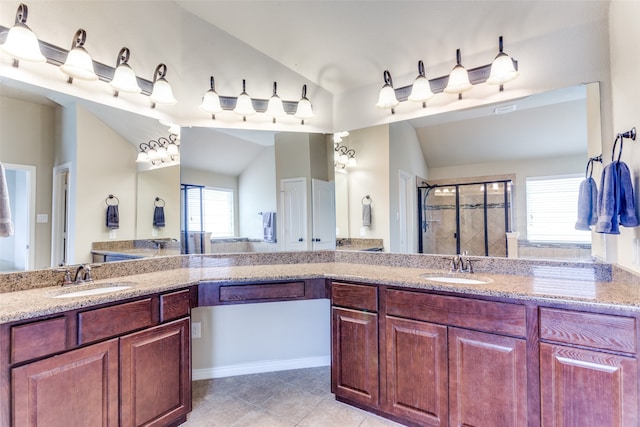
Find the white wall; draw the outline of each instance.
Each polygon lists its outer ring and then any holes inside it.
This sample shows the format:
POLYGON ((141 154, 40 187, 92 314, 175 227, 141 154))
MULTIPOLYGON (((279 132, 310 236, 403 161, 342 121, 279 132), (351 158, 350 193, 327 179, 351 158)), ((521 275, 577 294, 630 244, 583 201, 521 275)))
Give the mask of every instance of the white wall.
MULTIPOLYGON (((612 106, 613 132, 608 133, 603 143, 604 161, 609 162, 615 134, 629 130, 634 126, 640 128, 640 83, 638 79, 640 72, 640 57, 637 43, 640 38, 640 28, 637 24, 640 19, 640 2, 613 0, 610 5, 611 71, 612 93, 612 106)), ((606 260, 612 262, 616 262, 622 266, 640 273, 640 266, 634 262, 633 255, 638 249, 638 239, 640 235, 640 228, 629 228, 622 227, 620 236, 606 235, 606 260)), ((639 201, 640 149, 637 142, 625 140, 622 160, 628 164, 632 174, 635 191, 636 207, 639 201)))
POLYGON ((137 176, 137 186, 136 239, 169 238, 180 239, 180 189, 177 184, 180 180, 180 169, 178 165, 139 172, 137 176), (153 218, 157 196, 164 201, 165 227, 153 228, 153 218))
POLYGON ((417 221, 416 214, 417 208, 416 203, 417 197, 416 176, 423 177, 428 176, 428 169, 414 128, 406 122, 392 123, 389 127, 389 191, 390 245, 390 252, 400 252, 399 201, 399 175, 401 171, 412 176, 409 184, 412 196, 407 198, 407 211, 408 215, 407 226, 407 238, 407 247, 410 253, 416 253, 418 249, 418 241, 416 227, 417 221))
POLYGON ((76 187, 75 218, 75 258, 69 260, 70 264, 92 262, 91 249, 92 242, 114 240, 132 240, 136 238, 136 193, 137 171, 135 161, 138 149, 122 138, 110 128, 82 107, 78 106, 76 110, 77 114, 77 134, 76 187), (111 194, 119 199, 119 229, 115 230, 115 236, 111 238, 110 231, 106 226, 106 205, 105 200, 111 194))
POLYGON ((271 146, 265 148, 238 178, 239 225, 239 236, 257 239, 264 239, 262 216, 258 215, 259 212, 277 211, 277 201, 278 197, 276 179, 275 154, 275 148, 271 146))
POLYGON ((32 212, 34 217, 29 219, 35 221, 35 214, 48 214, 49 221, 45 223, 35 223, 35 247, 31 248, 35 253, 35 268, 40 269, 50 267, 51 235, 51 220, 52 170, 54 158, 56 110, 53 106, 22 101, 0 96, 0 162, 36 166, 36 190, 35 205, 32 212))
POLYGON ((192 311, 192 323, 201 322, 202 338, 192 339, 193 361, 193 379, 224 377, 243 374, 330 365, 330 309, 329 300, 316 300, 234 305, 198 308, 192 311))
POLYGON ((389 206, 390 201, 389 184, 389 129, 386 125, 351 131, 349 137, 349 147, 356 150, 357 166, 348 169, 349 213, 349 225, 350 237, 357 238, 370 238, 383 239, 384 251, 390 251, 389 206), (371 198, 372 222, 370 227, 362 227, 362 198, 369 194, 371 198))

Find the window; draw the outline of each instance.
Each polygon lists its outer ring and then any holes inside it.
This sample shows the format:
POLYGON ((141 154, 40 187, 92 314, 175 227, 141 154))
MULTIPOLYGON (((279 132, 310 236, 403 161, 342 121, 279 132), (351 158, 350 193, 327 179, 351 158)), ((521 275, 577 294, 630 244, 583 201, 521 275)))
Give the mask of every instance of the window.
POLYGON ((189 220, 189 230, 211 232, 211 237, 230 237, 234 236, 234 212, 233 191, 228 189, 203 187, 191 187, 187 189, 189 220))
POLYGON ((528 241, 591 243, 591 234, 587 231, 575 230, 575 224, 577 217, 578 196, 580 184, 584 177, 575 175, 527 178, 526 183, 527 229, 527 239, 528 241))

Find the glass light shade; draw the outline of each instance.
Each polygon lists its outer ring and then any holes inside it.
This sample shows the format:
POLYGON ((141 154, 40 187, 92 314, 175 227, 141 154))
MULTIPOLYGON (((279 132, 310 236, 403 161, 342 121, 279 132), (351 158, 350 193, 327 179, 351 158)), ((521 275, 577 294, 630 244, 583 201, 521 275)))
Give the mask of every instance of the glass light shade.
POLYGON ((408 100, 416 102, 424 102, 432 98, 434 95, 430 87, 428 79, 424 76, 420 75, 415 80, 412 86, 412 90, 408 98, 408 100))
POLYGON ((148 151, 147 156, 148 154, 148 161, 154 162, 160 159, 160 157, 157 150, 153 148, 152 148, 148 151))
POLYGON ((472 84, 470 83, 467 71, 463 66, 458 64, 453 69, 449 77, 448 83, 444 90, 445 93, 458 94, 469 90, 472 88, 472 84))
POLYGON ((314 117, 314 115, 311 103, 308 98, 304 97, 298 101, 297 108, 294 116, 299 119, 304 120, 314 117))
POLYGON ((283 103, 280 97, 274 94, 269 100, 267 108, 265 114, 271 117, 276 118, 287 116, 283 106, 283 103))
POLYGON ((502 52, 497 55, 492 64, 489 78, 487 79, 487 83, 496 85, 505 83, 514 79, 520 74, 515 69, 512 59, 505 53, 502 52))
POLYGON ((16 59, 34 62, 44 62, 47 60, 41 52, 38 40, 34 33, 24 24, 17 23, 9 31, 4 44, 0 45, 2 51, 16 59))
POLYGON ((138 163, 144 163, 148 161, 148 156, 146 152, 141 151, 141 152, 138 153, 136 161, 138 163))
POLYGON ((162 78, 158 78, 154 83, 152 92, 150 96, 150 100, 157 104, 167 104, 169 105, 178 103, 174 96, 170 85, 166 79, 162 78))
POLYGON ((167 157, 167 150, 165 147, 161 146, 157 149, 157 154, 156 154, 159 159, 162 159, 167 157))
POLYGON ((218 94, 214 90, 210 89, 204 94, 202 101, 199 108, 211 114, 215 114, 223 111, 218 94))
POLYGON ((87 51, 82 47, 75 47, 69 51, 66 61, 60 68, 64 73, 73 78, 91 81, 99 79, 94 70, 93 62, 87 51))
POLYGON ((256 112, 253 106, 252 101, 250 97, 246 92, 242 92, 237 99, 236 105, 233 111, 243 116, 252 115, 256 112))
POLYGON ((167 149, 167 154, 170 156, 175 156, 179 155, 179 151, 177 145, 173 144, 169 144, 168 148, 167 149))
POLYGON ((391 85, 385 84, 381 89, 379 95, 378 102, 376 103, 376 107, 386 109, 392 108, 396 107, 399 103, 395 95, 395 91, 391 85))
POLYGON ((134 72, 131 67, 127 63, 120 64, 115 70, 114 76, 110 83, 109 83, 113 89, 119 92, 136 93, 141 93, 142 90, 138 84, 136 76, 134 72))
POLYGON ((353 167, 357 166, 357 162, 355 157, 351 156, 348 160, 347 166, 353 167))

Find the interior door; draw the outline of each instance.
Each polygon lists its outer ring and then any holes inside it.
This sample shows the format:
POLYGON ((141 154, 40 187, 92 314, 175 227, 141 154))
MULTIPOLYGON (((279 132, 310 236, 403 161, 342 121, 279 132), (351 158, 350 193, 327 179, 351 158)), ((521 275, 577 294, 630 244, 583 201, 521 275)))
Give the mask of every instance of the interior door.
POLYGON ((305 177, 299 178, 290 178, 281 180, 281 209, 282 213, 281 217, 283 234, 283 250, 306 250, 310 249, 307 228, 307 182, 305 177))
POLYGON ((316 179, 312 179, 312 248, 315 250, 334 250, 336 243, 335 200, 335 183, 316 179))

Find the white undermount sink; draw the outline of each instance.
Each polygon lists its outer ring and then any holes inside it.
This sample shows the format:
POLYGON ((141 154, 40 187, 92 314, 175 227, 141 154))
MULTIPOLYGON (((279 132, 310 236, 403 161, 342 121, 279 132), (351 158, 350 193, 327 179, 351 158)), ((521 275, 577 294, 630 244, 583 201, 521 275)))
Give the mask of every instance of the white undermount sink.
POLYGON ((55 298, 72 298, 89 296, 98 295, 116 292, 128 289, 132 287, 134 283, 124 282, 119 282, 117 283, 107 283, 99 285, 90 285, 88 288, 83 285, 83 289, 79 289, 71 287, 50 293, 50 297, 55 298))
POLYGON ((470 275, 461 276, 457 276, 454 274, 446 275, 440 275, 431 273, 421 275, 421 278, 431 281, 454 284, 484 284, 491 283, 492 279, 480 276, 476 277, 470 277, 470 275))

